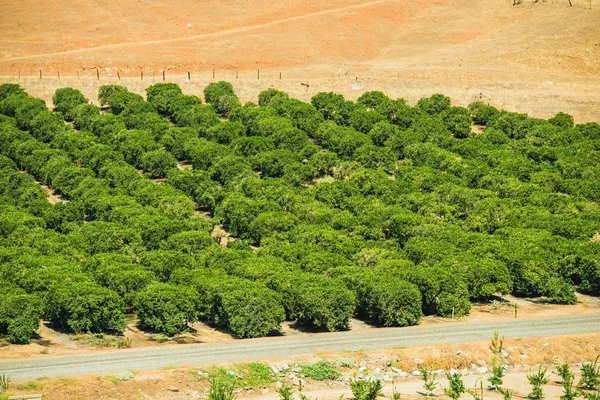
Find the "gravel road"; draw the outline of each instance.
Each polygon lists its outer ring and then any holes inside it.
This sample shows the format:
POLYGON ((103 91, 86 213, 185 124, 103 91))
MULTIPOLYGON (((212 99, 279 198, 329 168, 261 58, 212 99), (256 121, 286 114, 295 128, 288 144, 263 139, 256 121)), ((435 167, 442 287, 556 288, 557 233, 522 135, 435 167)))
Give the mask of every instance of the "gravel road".
POLYGON ((403 328, 383 328, 364 331, 310 334, 305 336, 279 337, 239 340, 215 344, 169 345, 162 347, 117 350, 57 357, 39 357, 21 360, 0 361, 0 374, 7 374, 13 381, 29 380, 45 377, 54 377, 93 374, 108 374, 125 370, 136 370, 155 369, 167 366, 192 365, 243 361, 314 354, 319 351, 370 350, 398 347, 481 341, 490 339, 495 329, 507 338, 514 338, 600 332, 600 314, 527 319, 487 323, 477 323, 461 322, 403 328))

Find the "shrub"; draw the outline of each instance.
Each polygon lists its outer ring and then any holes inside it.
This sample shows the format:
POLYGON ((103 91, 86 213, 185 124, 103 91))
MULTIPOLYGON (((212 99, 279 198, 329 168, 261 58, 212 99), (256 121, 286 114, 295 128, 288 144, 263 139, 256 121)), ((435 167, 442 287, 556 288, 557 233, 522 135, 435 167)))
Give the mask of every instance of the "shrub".
POLYGON ((174 83, 157 83, 146 88, 147 99, 156 109, 160 114, 165 115, 171 114, 173 105, 183 94, 179 86, 174 83))
POLYGON ((423 98, 418 101, 417 107, 424 111, 431 116, 436 116, 447 110, 451 107, 451 102, 449 97, 439 94, 435 94, 428 98, 423 98))
POLYGON ((118 92, 123 93, 129 92, 125 86, 115 85, 104 85, 99 87, 98 95, 98 99, 101 105, 105 105, 110 104, 109 99, 111 95, 118 92))
POLYGON ((297 321, 298 324, 313 327, 317 329, 331 331, 349 329, 349 320, 355 312, 355 298, 354 293, 347 289, 341 281, 334 280, 316 275, 295 273, 285 274, 277 273, 267 280, 267 286, 281 294, 288 318, 297 321))
POLYGON ((3 294, 0 298, 0 334, 5 335, 11 343, 25 344, 29 343, 35 332, 39 328, 42 311, 42 303, 37 296, 26 294, 20 290, 12 290, 3 283, 3 294))
POLYGON ((81 104, 87 104, 88 102, 87 98, 83 94, 82 92, 76 89, 68 88, 62 88, 56 90, 53 99, 53 103, 55 107, 55 111, 60 112, 64 115, 66 120, 72 120, 71 111, 72 109, 81 104))
POLYGON ((336 369, 334 364, 327 361, 322 360, 311 364, 304 364, 300 366, 300 371, 299 375, 305 377, 320 381, 327 380, 331 380, 336 379, 341 376, 341 372, 336 369))
POLYGON ((125 327, 125 321, 123 311, 123 301, 115 292, 92 283, 84 282, 58 285, 52 288, 48 295, 45 314, 55 327, 64 328, 74 332, 100 332, 113 330, 122 331, 125 327))
POLYGON ((187 324, 198 320, 198 295, 193 289, 188 287, 169 284, 155 284, 149 286, 141 292, 137 294, 135 303, 136 313, 142 327, 157 331, 170 336, 183 331, 187 328, 187 324))
POLYGON ((362 317, 384 326, 408 326, 418 324, 422 316, 421 303, 421 294, 416 286, 406 281, 402 280, 373 271, 347 270, 334 271, 334 276, 339 276, 351 290, 355 291, 358 304, 358 312, 362 317))
POLYGON ((597 356, 593 363, 584 363, 581 368, 581 377, 578 386, 585 389, 592 390, 600 390, 600 366, 598 362, 600 358, 600 356, 597 356))
POLYGON ((177 168, 178 163, 175 157, 165 150, 155 150, 144 153, 141 157, 139 165, 143 170, 149 174, 151 178, 165 178, 169 172, 177 168))
POLYGON ((353 380, 350 382, 350 386, 352 393, 352 400, 377 400, 378 398, 383 396, 382 391, 382 385, 380 380, 365 381, 363 380, 353 380))
POLYGON ((227 116, 234 107, 240 105, 239 100, 233 89, 233 87, 229 82, 223 81, 210 83, 204 90, 205 100, 215 108, 217 112, 223 116, 227 116))

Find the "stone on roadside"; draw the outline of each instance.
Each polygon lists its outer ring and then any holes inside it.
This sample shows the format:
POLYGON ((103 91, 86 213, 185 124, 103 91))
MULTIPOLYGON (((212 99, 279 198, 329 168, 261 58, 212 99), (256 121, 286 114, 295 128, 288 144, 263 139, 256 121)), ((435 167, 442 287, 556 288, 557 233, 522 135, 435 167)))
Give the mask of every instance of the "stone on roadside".
POLYGON ((488 371, 487 367, 480 367, 476 369, 476 373, 479 374, 486 374, 488 371))
POLYGON ((421 376, 421 372, 418 370, 414 370, 412 373, 413 376, 421 376))

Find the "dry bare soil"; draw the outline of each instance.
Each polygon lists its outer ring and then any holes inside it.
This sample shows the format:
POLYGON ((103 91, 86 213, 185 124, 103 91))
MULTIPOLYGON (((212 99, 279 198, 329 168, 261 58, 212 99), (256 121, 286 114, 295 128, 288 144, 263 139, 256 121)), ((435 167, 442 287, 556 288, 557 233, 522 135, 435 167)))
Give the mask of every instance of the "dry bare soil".
POLYGON ((569 8, 567 0, 527 1, 516 7, 511 0, 330 0, 326 2, 314 0, 265 1, 261 0, 142 0, 135 1, 77 0, 69 2, 24 0, 16 2, 3 1, 5 6, 0 8, 0 73, 2 81, 17 81, 20 73, 22 84, 33 94, 49 100, 55 88, 67 85, 81 88, 94 100, 97 85, 119 80, 139 92, 161 78, 164 69, 168 80, 181 83, 187 93, 199 93, 215 72, 215 78, 231 80, 242 100, 255 100, 259 91, 271 86, 278 87, 297 97, 307 100, 318 91, 332 90, 356 99, 365 90, 382 90, 395 97, 404 97, 411 101, 436 92, 446 93, 462 106, 480 98, 499 107, 545 117, 560 111, 572 113, 578 122, 600 120, 600 1, 595 1, 573 0, 574 6, 569 8), (184 79, 189 70, 192 78, 187 86, 184 79), (141 71, 146 75, 144 81, 139 80, 141 71))

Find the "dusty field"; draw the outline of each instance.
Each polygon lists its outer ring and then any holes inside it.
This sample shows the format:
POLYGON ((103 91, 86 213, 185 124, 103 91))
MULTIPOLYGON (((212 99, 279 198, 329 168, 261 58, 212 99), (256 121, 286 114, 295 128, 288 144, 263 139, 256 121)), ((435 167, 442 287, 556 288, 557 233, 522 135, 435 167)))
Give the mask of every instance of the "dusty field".
MULTIPOLYGON (((420 361, 430 370, 445 370, 455 369, 462 374, 467 388, 472 389, 482 380, 485 389, 489 373, 482 372, 482 368, 491 368, 494 358, 489 342, 404 349, 400 348, 374 352, 324 353, 293 359, 263 360, 268 364, 280 368, 286 364, 292 369, 297 363, 304 363, 324 359, 335 362, 343 374, 338 380, 321 382, 304 378, 304 393, 312 398, 325 399, 338 399, 341 394, 350 397, 349 380, 362 375, 364 379, 371 374, 379 374, 393 381, 385 383, 384 394, 391 395, 393 387, 403 394, 402 399, 422 399, 423 379, 412 374, 420 361), (348 360, 352 360, 354 366, 348 366, 348 360), (346 366, 339 366, 342 359, 346 366)), ((55 379, 40 379, 28 382, 13 382, 9 390, 10 394, 43 393, 45 399, 76 399, 91 398, 114 399, 177 399, 204 398, 209 385, 204 371, 209 371, 211 367, 172 366, 158 371, 133 371, 135 376, 130 380, 122 382, 110 376, 55 379)), ((562 392, 555 366, 564 363, 573 364, 577 382, 579 378, 579 363, 593 360, 600 351, 600 336, 595 334, 507 340, 504 343, 505 355, 496 357, 496 361, 506 366, 507 370, 503 386, 514 392, 514 398, 524 398, 530 390, 526 377, 527 372, 537 369, 537 364, 549 365, 550 383, 544 386, 547 399, 558 399, 562 392)), ((239 399, 279 399, 276 392, 277 382, 297 386, 298 380, 288 372, 275 374, 274 383, 265 386, 241 388, 237 390, 239 399)), ((435 393, 443 395, 442 387, 447 387, 447 381, 440 375, 435 393)), ((486 399, 500 399, 501 395, 484 389, 486 399)), ((228 369, 237 369, 237 365, 221 365, 228 369)))
POLYGON ((405 97, 411 102, 436 92, 446 93, 459 105, 481 98, 499 107, 546 117, 560 111, 572 113, 579 123, 600 118, 600 4, 591 10, 585 0, 574 0, 574 8, 567 7, 567 0, 530 2, 514 7, 511 0, 350 0, 269 2, 265 0, 208 0, 201 3, 191 0, 172 0, 108 1, 77 0, 66 4, 55 1, 39 2, 31 0, 12 2, 0 8, 0 73, 3 81, 20 81, 33 94, 49 100, 57 86, 79 87, 94 100, 98 84, 120 82, 139 92, 152 83, 161 80, 164 69, 168 80, 180 83, 186 92, 198 94, 213 77, 232 81, 242 100, 254 100, 261 90, 273 86, 305 100, 320 91, 336 91, 354 99, 366 90, 382 90, 394 97, 405 97), (190 70, 191 80, 187 85, 184 80, 190 70), (310 83, 308 90, 299 83, 310 83))

